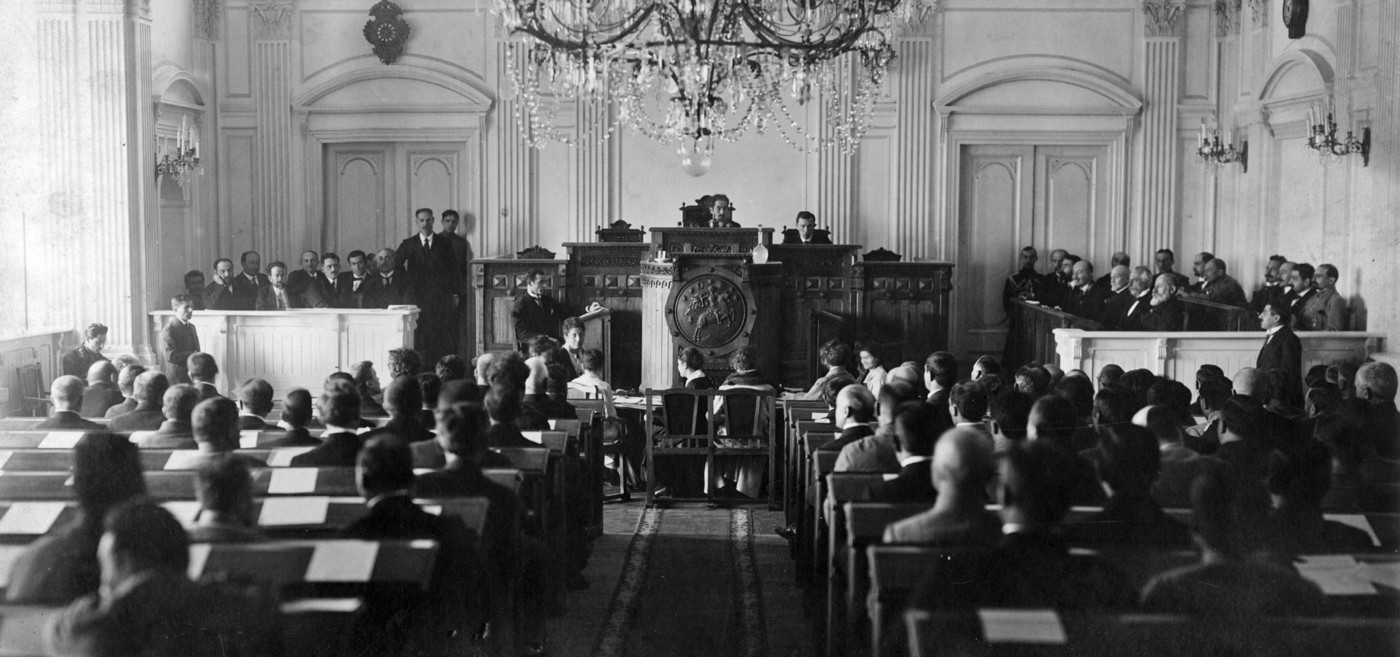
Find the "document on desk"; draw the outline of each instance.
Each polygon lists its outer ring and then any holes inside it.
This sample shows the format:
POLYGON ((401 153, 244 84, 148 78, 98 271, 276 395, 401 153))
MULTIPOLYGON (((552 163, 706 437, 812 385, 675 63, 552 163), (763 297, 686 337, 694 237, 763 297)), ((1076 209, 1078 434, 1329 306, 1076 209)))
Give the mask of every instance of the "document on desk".
POLYGON ((47 533, 67 505, 59 500, 49 502, 13 502, 0 520, 0 534, 13 535, 41 535, 47 533))
POLYGON ((306 572, 306 582, 368 582, 376 561, 379 546, 376 541, 334 540, 317 543, 306 572))
POLYGON ((1394 589, 1400 589, 1400 561, 1387 561, 1383 562, 1374 562, 1362 564, 1360 571, 1361 576, 1372 583, 1382 585, 1394 589))
POLYGON ((258 445, 260 431, 256 430, 240 430, 240 449, 252 449, 257 447, 258 445))
POLYGON ((1363 530, 1370 536, 1373 545, 1380 546, 1381 542, 1365 515, 1357 514, 1324 514, 1325 519, 1340 523, 1363 530))
POLYGON ((201 454, 198 450, 177 450, 172 452, 163 467, 164 470, 188 470, 193 469, 199 463, 203 461, 201 454))
POLYGON ((271 471, 268 490, 268 495, 285 495, 306 494, 315 493, 318 469, 314 468, 291 467, 275 469, 271 471))
POLYGON ((47 433, 38 445, 38 448, 45 449, 72 449, 83 434, 83 432, 77 431, 54 431, 47 433))
POLYGON ((978 613, 982 623, 985 639, 991 643, 1066 644, 1067 637, 1057 613, 1051 610, 1017 609, 980 609, 978 613))
POLYGON ((1350 555, 1316 555, 1302 557, 1297 569, 1301 576, 1317 584, 1326 596, 1376 595, 1378 592, 1372 583, 1363 577, 1360 564, 1350 555))
POLYGON ((272 467, 286 467, 290 465, 293 458, 310 451, 315 447, 292 447, 290 448, 281 448, 273 450, 270 454, 268 460, 268 465, 272 467))
POLYGON ((263 500, 258 524, 262 526, 288 526, 325 524, 330 502, 330 497, 268 497, 263 500))

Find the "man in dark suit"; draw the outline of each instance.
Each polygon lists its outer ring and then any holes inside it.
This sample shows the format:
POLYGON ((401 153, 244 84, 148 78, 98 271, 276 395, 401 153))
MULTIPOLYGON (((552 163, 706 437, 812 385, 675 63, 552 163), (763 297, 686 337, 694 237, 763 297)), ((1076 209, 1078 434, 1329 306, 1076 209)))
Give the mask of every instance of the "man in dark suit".
POLYGON ((155 433, 143 437, 137 444, 144 449, 159 449, 192 450, 198 447, 193 437, 192 420, 193 410, 200 400, 199 393, 191 386, 182 384, 170 387, 163 397, 162 409, 165 419, 155 433))
POLYGON ((450 209, 442 211, 442 230, 438 233, 439 237, 445 239, 450 245, 455 266, 454 275, 459 297, 455 327, 459 333, 456 352, 469 353, 472 347, 470 341, 473 337, 466 334, 471 303, 470 264, 473 258, 472 248, 468 240, 458 232, 461 219, 457 211, 450 209))
POLYGON ((784 229, 783 234, 783 244, 832 244, 829 231, 815 228, 816 218, 812 212, 804 210, 798 213, 796 219, 797 229, 784 229))
POLYGON ((1080 260, 1073 265, 1071 286, 1065 298, 1063 310, 1083 318, 1095 321, 1100 321, 1109 293, 1107 288, 1095 282, 1093 264, 1087 260, 1080 260))
MULTIPOLYGON (((1125 271, 1130 271, 1131 267, 1131 259, 1126 252, 1116 252, 1111 256, 1110 269, 1096 280, 1096 284, 1107 289, 1113 288, 1111 281, 1111 276, 1113 269, 1121 266, 1125 268, 1125 271)), ((1126 285, 1126 277, 1124 285, 1126 285)))
POLYGON ((187 366, 191 383, 199 392, 202 400, 220 395, 214 382, 219 370, 217 364, 212 355, 202 352, 197 352, 190 355, 187 361, 187 366))
POLYGON ((163 397, 169 386, 169 379, 163 373, 151 369, 138 376, 132 386, 137 405, 133 411, 113 418, 111 422, 111 430, 125 432, 146 430, 153 431, 159 428, 164 419, 162 408, 163 397))
POLYGON ((102 425, 83 419, 80 414, 83 399, 84 381, 78 377, 65 375, 55 379, 51 385, 51 399, 54 409, 50 417, 34 428, 38 430, 101 430, 106 429, 102 425))
POLYGON ((269 284, 258 289, 254 310, 261 311, 277 311, 300 307, 305 302, 302 295, 293 291, 286 283, 287 265, 279 260, 269 266, 268 280, 269 284))
POLYGON ((340 273, 337 278, 337 286, 341 295, 339 302, 339 307, 348 308, 370 308, 373 300, 367 298, 369 293, 372 274, 368 257, 363 251, 353 250, 346 256, 351 271, 340 273))
POLYGON ((1129 293, 1133 296, 1119 323, 1119 330, 1138 331, 1147 330, 1145 320, 1150 313, 1153 290, 1153 275, 1148 268, 1140 266, 1135 268, 1129 286, 1129 293))
POLYGON ((490 418, 490 426, 486 432, 487 439, 489 446, 496 449, 505 448, 533 448, 541 446, 525 438, 515 424, 522 413, 522 392, 502 384, 495 384, 485 396, 484 404, 490 418))
POLYGON ((265 461, 235 452, 240 448, 240 434, 237 421, 238 408, 232 400, 219 396, 200 401, 195 407, 191 415, 190 425, 201 458, 188 465, 192 470, 221 458, 234 458, 243 460, 248 467, 267 468, 265 461))
POLYGON ((1285 297, 1288 289, 1292 266, 1283 255, 1272 255, 1266 267, 1264 284, 1255 292, 1250 302, 1250 307, 1257 311, 1262 311, 1264 306, 1276 300, 1281 301, 1285 297))
POLYGON ((189 565, 189 542, 184 529, 171 513, 145 497, 123 503, 106 516, 105 533, 97 546, 103 588, 76 601, 53 618, 44 631, 45 654, 80 655, 100 654, 121 655, 151 654, 197 656, 282 654, 282 618, 271 596, 250 595, 229 587, 191 582, 186 572, 189 565))
POLYGON ((185 293, 189 295, 193 300, 195 310, 206 310, 204 299, 204 292, 206 288, 204 273, 200 270, 195 269, 187 272, 184 277, 184 283, 185 293))
POLYGON ((238 427, 240 431, 247 430, 264 431, 275 430, 275 426, 267 424, 264 418, 273 409, 273 389, 270 383, 260 378, 253 378, 246 381, 233 392, 239 407, 238 427))
POLYGON ((435 219, 432 209, 420 208, 413 215, 419 232, 403 240, 396 251, 399 266, 407 276, 409 289, 421 312, 415 336, 415 345, 427 362, 432 362, 457 349, 456 315, 461 293, 458 268, 449 240, 434 234, 435 219))
POLYGON ((1359 368, 1355 377, 1357 399, 1365 402, 1363 418, 1371 445, 1383 459, 1400 459, 1400 421, 1395 402, 1397 387, 1397 377, 1395 369, 1386 362, 1368 362, 1359 368))
POLYGON ((1175 279, 1171 273, 1158 274, 1154 285, 1151 302, 1151 310, 1142 322, 1147 331, 1162 332, 1181 331, 1184 326, 1185 312, 1181 302, 1177 298, 1178 289, 1175 279))
POLYGON ((261 264, 260 255, 255 251, 246 251, 241 256, 242 272, 233 279, 232 299, 233 305, 233 310, 246 311, 254 310, 259 290, 269 284, 268 277, 261 273, 261 264))
POLYGON ((413 303, 409 290, 407 276, 398 271, 396 255, 393 249, 383 248, 376 255, 375 268, 376 272, 370 276, 369 288, 366 294, 366 307, 385 308, 391 305, 400 305, 413 303))
POLYGON ((327 253, 321 257, 321 272, 313 278, 304 293, 304 307, 317 308, 339 308, 342 301, 345 289, 339 277, 340 259, 336 253, 327 253))
POLYGON ((1127 314, 1135 298, 1130 286, 1131 276, 1131 271, 1128 266, 1119 265, 1114 267, 1109 275, 1107 284, 1109 291, 1108 298, 1104 303, 1100 321, 1108 330, 1124 330, 1127 314))
POLYGON ((924 385, 930 391, 925 400, 935 414, 936 422, 935 435, 940 435, 944 431, 954 426, 948 404, 951 388, 957 382, 959 363, 954 355, 943 350, 932 354, 926 359, 924 369, 924 385))
POLYGON ((931 476, 938 494, 934 505, 927 511, 889 525, 885 530, 883 543, 918 543, 928 545, 987 549, 995 546, 1002 538, 1002 519, 995 513, 986 509, 987 486, 996 474, 992 447, 982 434, 970 428, 959 427, 939 437, 931 461, 931 476))
POLYGON ((86 328, 83 335, 85 341, 76 349, 67 353, 62 357, 61 370, 62 374, 81 378, 86 377, 92 364, 107 358, 100 354, 107 340, 108 328, 100 323, 93 323, 86 328))
POLYGON ((1291 315, 1289 307, 1280 302, 1265 305, 1259 316, 1261 327, 1266 331, 1266 340, 1259 353, 1256 362, 1256 368, 1262 370, 1281 369, 1284 374, 1283 381, 1286 388, 1280 392, 1283 399, 1295 406, 1301 406, 1303 400, 1301 386, 1302 375, 1301 368, 1301 343, 1290 327, 1291 315))
POLYGON ((313 400, 308 390, 301 388, 296 388, 285 394, 279 427, 286 432, 281 436, 260 442, 259 446, 268 448, 317 446, 321 444, 320 440, 310 436, 307 426, 313 419, 313 400))
POLYGON ((935 412, 925 403, 909 402, 902 405, 897 412, 895 422, 895 443, 901 468, 897 478, 871 486, 862 497, 867 501, 887 503, 933 503, 938 495, 933 485, 930 463, 934 447, 939 437, 935 412))
POLYGON ((101 360, 92 364, 87 373, 87 386, 84 390, 81 411, 82 417, 104 417, 108 409, 123 402, 124 396, 116 384, 115 379, 117 375, 116 367, 111 361, 101 360))
POLYGON ((214 262, 215 279, 205 287, 203 294, 204 305, 207 310, 235 310, 233 261, 229 258, 221 257, 214 262))
POLYGON ((342 391, 323 393, 319 406, 325 430, 321 438, 322 444, 308 452, 292 457, 290 464, 294 467, 349 467, 355 465, 355 457, 361 446, 361 441, 355 431, 360 419, 360 403, 357 394, 342 391))
POLYGON ((1101 431, 1096 463, 1099 478, 1109 493, 1103 510, 1080 522, 1067 524, 1066 529, 1072 540, 1098 544, 1133 544, 1185 548, 1191 544, 1187 527, 1166 514, 1149 493, 1161 469, 1161 456, 1158 441, 1151 431, 1133 424, 1123 423, 1106 427, 1101 431))
POLYGON ((531 270, 526 279, 526 295, 517 297, 512 309, 516 343, 526 343, 538 336, 546 336, 557 339, 561 338, 561 325, 567 314, 561 303, 544 292, 545 276, 543 270, 531 270))
POLYGON ((118 377, 118 388, 124 397, 123 401, 111 407, 104 413, 104 417, 110 419, 133 411, 137 406, 134 389, 134 385, 137 378, 146 371, 146 367, 139 365, 128 365, 122 369, 118 377))
POLYGON ((392 436, 407 444, 433 440, 433 436, 429 429, 421 423, 419 412, 423 405, 422 389, 416 377, 402 376, 393 380, 384 391, 384 409, 390 419, 386 424, 363 435, 363 440, 368 441, 377 436, 392 436))
POLYGON ((837 395, 833 416, 834 425, 841 429, 841 433, 835 438, 819 446, 819 450, 839 451, 848 445, 875 433, 870 424, 875 418, 875 398, 864 385, 852 384, 843 387, 837 395))
POLYGON ((161 331, 160 344, 166 363, 166 369, 171 379, 176 383, 189 383, 187 362, 190 355, 201 350, 197 329, 190 321, 193 310, 192 298, 184 294, 173 297, 171 303, 174 316, 161 331))
POLYGON ((1242 286, 1232 277, 1227 272, 1227 264, 1219 258, 1215 258, 1205 263, 1203 270, 1203 278, 1200 289, 1191 295, 1217 303, 1242 307, 1247 306, 1247 300, 1242 286))
POLYGON ((1308 328, 1303 320, 1305 307, 1317 292, 1313 284, 1315 269, 1310 263, 1293 263, 1290 273, 1289 284, 1290 290, 1284 299, 1290 306, 1290 312, 1293 318, 1292 328, 1299 330, 1307 330, 1308 328))

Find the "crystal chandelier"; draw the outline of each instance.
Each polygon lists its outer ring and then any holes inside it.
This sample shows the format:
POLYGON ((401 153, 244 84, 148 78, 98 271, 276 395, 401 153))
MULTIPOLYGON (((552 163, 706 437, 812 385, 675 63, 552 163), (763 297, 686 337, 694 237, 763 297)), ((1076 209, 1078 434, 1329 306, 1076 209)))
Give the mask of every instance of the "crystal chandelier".
POLYGON ((697 175, 707 169, 717 141, 734 142, 751 130, 777 129, 788 144, 801 151, 835 149, 852 154, 867 129, 872 108, 894 56, 893 29, 932 10, 937 0, 496 0, 505 29, 517 38, 505 63, 518 100, 515 117, 525 141, 537 148, 552 140, 570 145, 603 142, 622 124, 660 142, 676 146, 688 172, 697 175), (603 126, 581 127, 577 135, 558 128, 557 114, 572 100, 591 107, 610 117, 603 126), (822 103, 823 124, 811 131, 801 128, 790 103, 801 106, 813 101, 822 103))

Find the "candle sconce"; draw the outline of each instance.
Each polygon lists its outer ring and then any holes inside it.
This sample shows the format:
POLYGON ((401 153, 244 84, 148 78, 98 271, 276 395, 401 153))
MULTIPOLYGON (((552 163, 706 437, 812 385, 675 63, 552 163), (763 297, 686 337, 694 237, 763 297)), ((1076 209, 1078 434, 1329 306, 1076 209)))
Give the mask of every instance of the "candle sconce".
POLYGON ((158 157, 155 166, 155 173, 158 187, 162 177, 172 176, 176 183, 183 189, 187 183, 191 172, 203 174, 200 165, 198 132, 183 119, 179 131, 174 139, 157 136, 156 152, 158 157))
POLYGON ((1311 111, 1309 115, 1308 146, 1316 151, 1324 164, 1340 161, 1342 157, 1352 154, 1358 154, 1362 156, 1363 167, 1367 167, 1369 163, 1371 132, 1369 127, 1362 128, 1360 139, 1355 138, 1352 130, 1346 131, 1344 139, 1337 139, 1337 126, 1332 113, 1326 113, 1325 121, 1313 123, 1311 111))
POLYGON ((1242 166, 1242 173, 1248 173, 1248 140, 1242 140, 1238 148, 1234 145, 1231 132, 1227 132, 1223 141, 1219 128, 1207 130, 1203 119, 1200 134, 1200 144, 1197 150, 1198 155, 1207 167, 1207 171, 1212 174, 1223 164, 1238 163, 1242 166))

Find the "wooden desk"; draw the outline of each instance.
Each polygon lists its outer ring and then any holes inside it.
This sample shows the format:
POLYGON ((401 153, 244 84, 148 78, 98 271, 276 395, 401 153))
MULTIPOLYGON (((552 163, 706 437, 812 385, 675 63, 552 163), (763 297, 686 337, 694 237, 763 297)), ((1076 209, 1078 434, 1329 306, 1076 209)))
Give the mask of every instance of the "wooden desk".
MULTIPOLYGON (((1144 368, 1177 381, 1192 381, 1199 366, 1207 363, 1217 365, 1230 375, 1245 367, 1254 367, 1263 339, 1263 332, 1169 332, 1165 333, 1102 331, 1088 331, 1075 328, 1054 328, 1052 332, 1059 366, 1064 370, 1079 369, 1093 376, 1108 363, 1117 364, 1125 370, 1144 368)), ((1313 365, 1341 362, 1361 363, 1372 353, 1381 349, 1384 334, 1368 332, 1299 332, 1298 336, 1302 344, 1302 373, 1313 365)))

